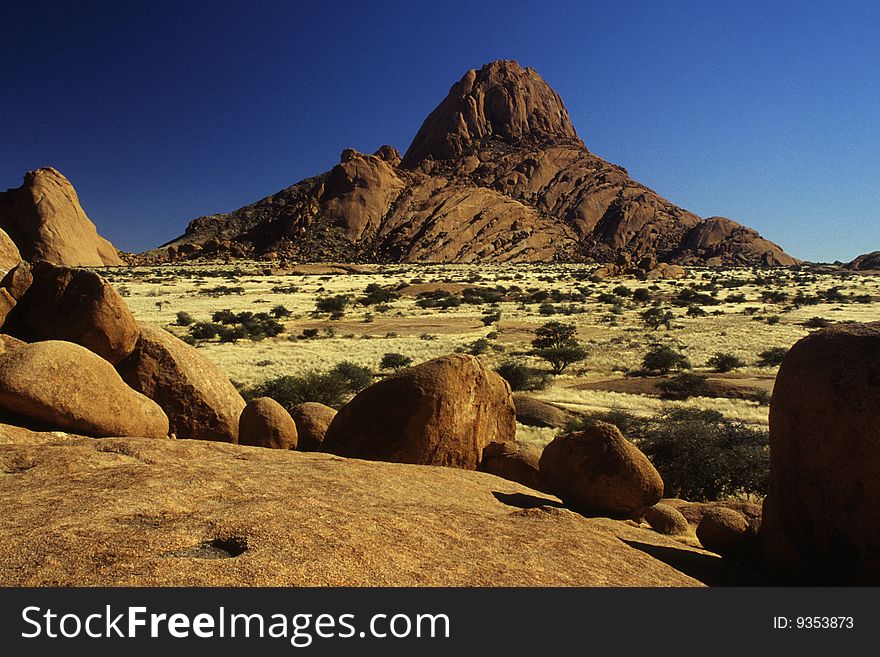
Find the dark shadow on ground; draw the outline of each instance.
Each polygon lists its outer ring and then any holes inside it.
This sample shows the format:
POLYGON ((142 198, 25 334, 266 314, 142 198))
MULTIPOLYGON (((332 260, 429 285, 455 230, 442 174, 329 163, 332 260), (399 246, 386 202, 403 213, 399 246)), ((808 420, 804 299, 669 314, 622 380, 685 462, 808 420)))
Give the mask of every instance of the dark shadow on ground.
POLYGON ((496 499, 504 504, 522 509, 529 509, 544 506, 563 508, 563 504, 555 500, 522 493, 505 493, 498 491, 493 491, 492 494, 496 499))
POLYGON ((621 539, 624 543, 649 555, 671 566, 677 570, 709 586, 765 586, 775 584, 757 569, 735 562, 717 557, 707 553, 696 552, 692 550, 648 544, 632 540, 621 539))

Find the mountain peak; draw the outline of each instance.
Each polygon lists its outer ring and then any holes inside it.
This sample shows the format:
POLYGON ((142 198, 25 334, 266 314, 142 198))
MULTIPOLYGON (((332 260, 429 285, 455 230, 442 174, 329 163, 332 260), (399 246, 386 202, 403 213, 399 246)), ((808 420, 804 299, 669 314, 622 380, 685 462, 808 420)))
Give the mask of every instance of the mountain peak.
POLYGON ((485 65, 479 70, 469 70, 450 90, 447 96, 425 120, 401 162, 404 167, 415 167, 426 158, 447 159, 460 155, 477 139, 493 137, 512 142, 531 137, 546 141, 556 138, 575 139, 579 138, 561 98, 534 69, 521 67, 515 60, 498 60, 485 65))

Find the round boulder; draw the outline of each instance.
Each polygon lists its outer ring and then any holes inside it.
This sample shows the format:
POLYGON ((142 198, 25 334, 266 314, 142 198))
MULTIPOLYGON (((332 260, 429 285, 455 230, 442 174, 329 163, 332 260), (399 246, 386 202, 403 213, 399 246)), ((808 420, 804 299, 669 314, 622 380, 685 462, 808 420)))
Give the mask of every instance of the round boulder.
POLYGON ((644 454, 621 434, 617 427, 607 423, 598 422, 585 430, 558 436, 545 447, 539 462, 540 472, 544 488, 557 496, 569 507, 585 514, 624 518, 641 519, 647 510, 661 499, 663 492, 663 482, 658 472, 644 454))
POLYGON ((515 434, 515 411, 509 386, 505 380, 484 366, 477 358, 467 355, 451 355, 429 361, 402 371, 363 390, 338 412, 327 431, 323 446, 324 451, 347 457, 415 464, 446 466, 474 470, 480 462, 484 448, 492 442, 511 442, 515 434))
POLYGON ((33 280, 7 319, 4 330, 26 341, 59 340, 77 343, 89 349, 111 363, 116 364, 130 354, 134 348, 138 337, 137 323, 123 299, 104 278, 90 270, 56 266, 42 260, 36 263, 31 270, 33 280))
POLYGON ((298 433, 298 451, 322 451, 322 447, 327 430, 337 413, 336 409, 317 402, 305 402, 294 407, 291 411, 291 415, 294 420, 298 433))
POLYGON ((535 490, 542 490, 539 468, 539 462, 541 454, 541 447, 534 445, 529 445, 518 442, 511 443, 492 443, 485 448, 479 470, 518 483, 535 490))
POLYGON ((260 397, 249 402, 242 412, 239 421, 239 444, 278 449, 295 449, 297 445, 297 428, 289 413, 274 399, 267 397, 260 397))
POLYGON ((744 515, 734 510, 722 507, 714 507, 707 510, 703 515, 696 529, 696 535, 703 547, 724 557, 735 559, 741 559, 747 557, 753 536, 749 523, 744 515))
POLYGON ((646 511, 644 518, 653 529, 660 534, 669 535, 678 535, 685 534, 689 528, 688 520, 677 510, 673 507, 662 503, 658 503, 646 511))
POLYGON ((0 409, 31 424, 98 437, 165 437, 168 433, 168 419, 157 404, 127 386, 110 364, 89 350, 77 344, 59 341, 44 341, 31 344, 23 344, 0 354, 0 409))
POLYGON ((244 400, 223 372, 194 348, 161 328, 139 322, 140 336, 130 357, 119 363, 117 368, 124 381, 135 390, 145 395, 160 405, 168 416, 172 433, 180 438, 209 440, 234 443, 238 441, 239 418, 246 404, 244 400))
POLYGON ((776 379, 770 410, 770 475, 769 493, 780 529, 804 562, 808 577, 824 582, 880 584, 880 322, 837 326, 812 333, 795 344, 783 360, 776 379))

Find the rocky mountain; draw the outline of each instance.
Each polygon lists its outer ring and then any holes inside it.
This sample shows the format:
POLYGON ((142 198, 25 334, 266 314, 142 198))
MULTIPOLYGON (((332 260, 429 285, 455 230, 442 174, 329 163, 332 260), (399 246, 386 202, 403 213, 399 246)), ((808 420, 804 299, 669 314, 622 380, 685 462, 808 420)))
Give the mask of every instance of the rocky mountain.
POLYGON ((497 61, 465 74, 423 124, 403 157, 389 145, 370 155, 347 149, 333 170, 301 182, 232 213, 202 217, 191 222, 183 235, 146 256, 156 260, 223 255, 303 260, 437 262, 612 261, 623 253, 631 258, 680 263, 791 265, 797 261, 747 227, 719 216, 705 220, 677 206, 630 178, 626 170, 591 153, 576 133, 563 102, 537 72, 511 61, 497 61))
MULTIPOLYGON (((29 261, 42 260, 65 266, 104 266, 125 264, 112 244, 99 235, 95 226, 83 210, 73 186, 60 172, 49 166, 28 172, 21 187, 0 192, 0 234, 0 253, 9 254, 7 235, 20 253, 21 257, 29 261)), ((11 262, 14 258, 3 255, 2 262, 11 262)))
POLYGON ((864 254, 857 257, 852 261, 846 264, 846 268, 857 271, 880 270, 880 251, 875 251, 870 253, 864 254))

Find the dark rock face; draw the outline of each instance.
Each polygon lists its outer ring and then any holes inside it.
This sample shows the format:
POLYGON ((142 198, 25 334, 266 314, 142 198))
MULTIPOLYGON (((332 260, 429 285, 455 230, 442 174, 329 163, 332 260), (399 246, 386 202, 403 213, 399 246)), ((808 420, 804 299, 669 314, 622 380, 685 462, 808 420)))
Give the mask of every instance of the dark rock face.
POLYGON ((779 368, 770 409, 770 483, 768 500, 772 501, 773 524, 761 530, 763 549, 770 554, 783 554, 793 549, 801 561, 800 571, 812 580, 846 583, 880 583, 880 323, 839 326, 813 333, 794 345, 779 368))
POLYGON ((337 167, 231 213, 198 218, 189 225, 184 235, 155 251, 138 256, 144 262, 209 257, 250 257, 345 262, 487 262, 614 261, 619 254, 656 263, 788 265, 798 262, 752 230, 726 218, 704 220, 676 206, 628 176, 627 171, 591 153, 577 135, 561 98, 535 71, 511 61, 499 61, 466 73, 425 121, 402 160, 394 147, 383 146, 371 156, 346 148, 337 167))
POLYGON ((880 270, 880 251, 876 251, 865 254, 859 256, 845 266, 848 267, 846 268, 858 271, 880 270))

